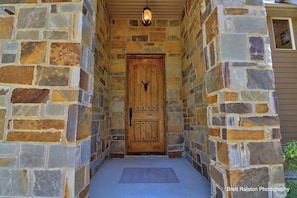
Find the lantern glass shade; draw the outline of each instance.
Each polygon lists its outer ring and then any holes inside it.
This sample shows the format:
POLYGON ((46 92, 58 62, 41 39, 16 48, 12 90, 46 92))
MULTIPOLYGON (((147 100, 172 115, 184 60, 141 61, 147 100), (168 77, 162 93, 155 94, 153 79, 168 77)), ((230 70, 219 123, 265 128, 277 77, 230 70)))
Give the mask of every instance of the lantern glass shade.
POLYGON ((151 24, 152 16, 151 9, 149 7, 145 7, 143 10, 142 17, 142 23, 146 26, 150 25, 151 24))

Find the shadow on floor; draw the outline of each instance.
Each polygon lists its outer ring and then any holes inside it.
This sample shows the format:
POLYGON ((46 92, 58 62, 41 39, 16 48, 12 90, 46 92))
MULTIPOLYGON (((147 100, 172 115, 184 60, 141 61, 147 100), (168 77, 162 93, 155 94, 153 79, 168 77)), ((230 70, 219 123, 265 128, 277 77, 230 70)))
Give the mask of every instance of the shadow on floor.
POLYGON ((171 159, 166 157, 147 157, 130 157, 122 159, 110 159, 106 161, 96 175, 92 179, 90 187, 90 198, 210 198, 210 184, 203 176, 198 173, 186 159, 178 158, 171 159))

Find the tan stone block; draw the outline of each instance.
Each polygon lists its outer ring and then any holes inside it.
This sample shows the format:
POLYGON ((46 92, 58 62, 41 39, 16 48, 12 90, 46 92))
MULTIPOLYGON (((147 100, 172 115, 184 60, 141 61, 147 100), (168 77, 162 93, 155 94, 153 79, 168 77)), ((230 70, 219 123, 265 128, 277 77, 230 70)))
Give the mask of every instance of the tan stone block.
POLYGON ((207 109, 205 108, 201 109, 198 109, 197 112, 197 123, 198 125, 202 125, 207 126, 207 109))
POLYGON ((126 48, 126 41, 112 41, 111 47, 114 48, 122 48, 120 49, 125 48, 126 48))
POLYGON ((249 14, 249 9, 247 8, 225 8, 224 10, 224 14, 227 15, 245 15, 249 14))
POLYGON ((217 8, 216 8, 209 17, 207 21, 206 22, 206 37, 207 45, 219 32, 219 26, 218 19, 217 8))
POLYGON ((181 89, 182 83, 182 82, 181 78, 166 78, 167 82, 167 89, 181 89))
POLYGON ((181 52, 181 46, 180 41, 172 41, 170 42, 164 42, 164 51, 167 52, 181 52))
POLYGON ((167 34, 170 36, 175 36, 179 38, 180 36, 180 27, 178 26, 171 26, 173 27, 168 27, 167 30, 167 34))
POLYGON ((182 132, 183 130, 183 126, 178 126, 174 125, 176 126, 170 125, 166 128, 168 128, 168 132, 182 132))
POLYGON ((7 136, 7 141, 13 141, 30 142, 61 142, 61 132, 9 132, 7 136))
POLYGON ((207 98, 208 104, 213 104, 218 102, 217 99, 217 95, 213 95, 215 96, 210 96, 207 98))
POLYGON ((164 32, 150 32, 150 41, 156 42, 157 41, 165 41, 166 39, 166 33, 164 32))
POLYGON ((4 109, 0 109, 0 140, 3 140, 4 130, 5 126, 5 122, 6 110, 4 109))
POLYGON ((23 64, 38 64, 43 63, 45 62, 46 52, 47 42, 22 42, 21 47, 21 53, 20 62, 23 64))
POLYGON ((255 127, 272 126, 277 127, 281 123, 279 123, 280 121, 278 116, 263 116, 259 117, 246 117, 240 118, 238 125, 244 127, 255 127))
POLYGON ((37 68, 35 74, 35 79, 36 85, 43 86, 47 86, 45 87, 52 86, 67 86, 69 81, 69 72, 70 68, 64 67, 49 67, 37 66, 37 68))
POLYGON ((80 140, 85 138, 91 135, 91 132, 92 112, 91 108, 86 107, 82 106, 78 106, 78 118, 77 129, 77 133, 76 140, 80 140))
POLYGON ((226 139, 229 140, 236 140, 234 141, 241 140, 261 140, 265 139, 265 131, 263 130, 239 130, 227 129, 226 135, 226 139))
POLYGON ((200 142, 200 134, 199 134, 196 132, 188 132, 188 138, 191 142, 192 141, 200 142))
POLYGON ((113 26, 119 29, 128 29, 129 27, 129 20, 127 19, 117 19, 113 20, 115 23, 113 23, 113 26))
POLYGON ((124 77, 114 77, 112 78, 112 82, 111 86, 112 90, 125 90, 126 88, 126 78, 124 77))
POLYGON ((124 59, 125 60, 121 59, 115 59, 110 61, 110 65, 111 67, 118 66, 126 66, 126 60, 124 59))
POLYGON ((126 47, 127 52, 142 52, 143 48, 142 43, 138 42, 127 42, 127 49, 126 47))
POLYGON ((14 22, 14 18, 12 17, 8 17, 2 18, 4 17, 0 17, 0 39, 11 39, 12 37, 13 26, 14 22))
POLYGON ((49 94, 49 90, 47 89, 29 89, 17 88, 13 90, 11 100, 12 103, 45 103, 48 99, 49 94))
POLYGON ((65 128, 65 124, 64 120, 13 120, 13 127, 14 129, 31 130, 46 130, 57 129, 55 130, 63 129, 65 128))
POLYGON ((6 167, 4 168, 10 167, 10 168, 15 166, 16 164, 16 160, 17 162, 16 158, 0 158, 0 166, 1 168, 6 167))
POLYGON ((126 99, 126 94, 125 96, 126 91, 125 89, 123 90, 112 90, 110 94, 110 95, 112 99, 112 101, 125 101, 126 99))
POLYGON ((269 108, 267 104, 256 104, 255 107, 256 111, 255 109, 256 113, 267 113, 269 110, 269 108))
POLYGON ((88 73, 87 73, 81 69, 80 72, 80 76, 79 87, 85 90, 88 90, 89 84, 89 77, 88 73))
POLYGON ((112 29, 112 40, 125 41, 127 41, 127 36, 128 38, 129 31, 125 29, 113 28, 112 29))
POLYGON ((225 92, 224 95, 224 100, 227 101, 238 101, 238 93, 236 92, 225 92))
POLYGON ((34 72, 34 67, 28 66, 7 66, 5 67, 0 67, 0 82, 3 83, 18 84, 22 84, 31 85, 33 80, 34 72))
POLYGON ((79 64, 80 66, 80 51, 81 51, 79 43, 53 43, 51 44, 50 59, 50 64, 55 65, 78 66, 79 64))
POLYGON ((269 181, 269 172, 267 167, 257 167, 253 168, 236 170, 227 170, 228 187, 229 186, 231 186, 236 187, 234 186, 241 187, 246 187, 244 186, 252 187, 256 187, 258 188, 259 186, 264 187, 268 187, 267 185, 269 181))
POLYGON ((115 66, 111 66, 109 71, 112 73, 125 73, 126 71, 126 65, 117 65, 115 66))
POLYGON ((229 151, 228 144, 224 142, 217 142, 217 156, 219 161, 226 165, 229 165, 230 164, 229 151))
POLYGON ((221 136, 220 129, 216 128, 208 128, 208 135, 211 136, 218 138, 222 137, 221 136))
POLYGON ((78 101, 79 93, 79 91, 77 90, 53 90, 52 95, 52 101, 55 102, 71 102, 78 101))
POLYGON ((111 117, 110 122, 110 128, 115 129, 120 129, 125 128, 125 124, 124 124, 125 122, 123 117, 111 117))
POLYGON ((204 62, 200 59, 198 64, 196 66, 196 72, 197 76, 201 78, 202 79, 198 81, 202 83, 204 81, 205 67, 204 62))

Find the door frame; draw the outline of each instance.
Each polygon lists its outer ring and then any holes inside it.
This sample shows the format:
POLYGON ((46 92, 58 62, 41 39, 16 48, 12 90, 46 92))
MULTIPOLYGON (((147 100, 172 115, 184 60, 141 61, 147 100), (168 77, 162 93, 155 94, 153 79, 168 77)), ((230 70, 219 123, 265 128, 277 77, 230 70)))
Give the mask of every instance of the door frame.
POLYGON ((126 89, 125 110, 125 155, 129 155, 127 151, 129 142, 128 140, 129 128, 129 104, 128 106, 129 100, 129 78, 128 80, 129 74, 129 63, 128 59, 131 57, 132 58, 140 58, 138 59, 147 58, 154 58, 163 59, 162 70, 162 81, 164 86, 163 93, 163 100, 162 105, 164 116, 164 144, 165 148, 164 151, 164 155, 167 155, 167 148, 168 144, 167 139, 167 125, 166 96, 166 92, 167 88, 166 83, 166 54, 164 53, 127 53, 126 56, 126 89))

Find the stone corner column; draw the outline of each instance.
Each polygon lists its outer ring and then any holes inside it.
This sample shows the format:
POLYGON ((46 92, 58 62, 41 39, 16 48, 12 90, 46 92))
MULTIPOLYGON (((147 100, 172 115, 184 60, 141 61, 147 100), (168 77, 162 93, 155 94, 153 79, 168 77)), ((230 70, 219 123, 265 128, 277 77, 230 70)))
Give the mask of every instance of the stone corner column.
POLYGON ((205 77, 208 100, 208 125, 211 187, 212 186, 212 197, 285 197, 285 191, 282 153, 280 139, 280 127, 277 109, 277 100, 274 93, 274 75, 271 60, 270 46, 266 21, 265 9, 262 1, 225 1, 220 3, 212 0, 207 7, 213 8, 205 18, 204 28, 205 32, 205 60, 207 72, 205 77))

